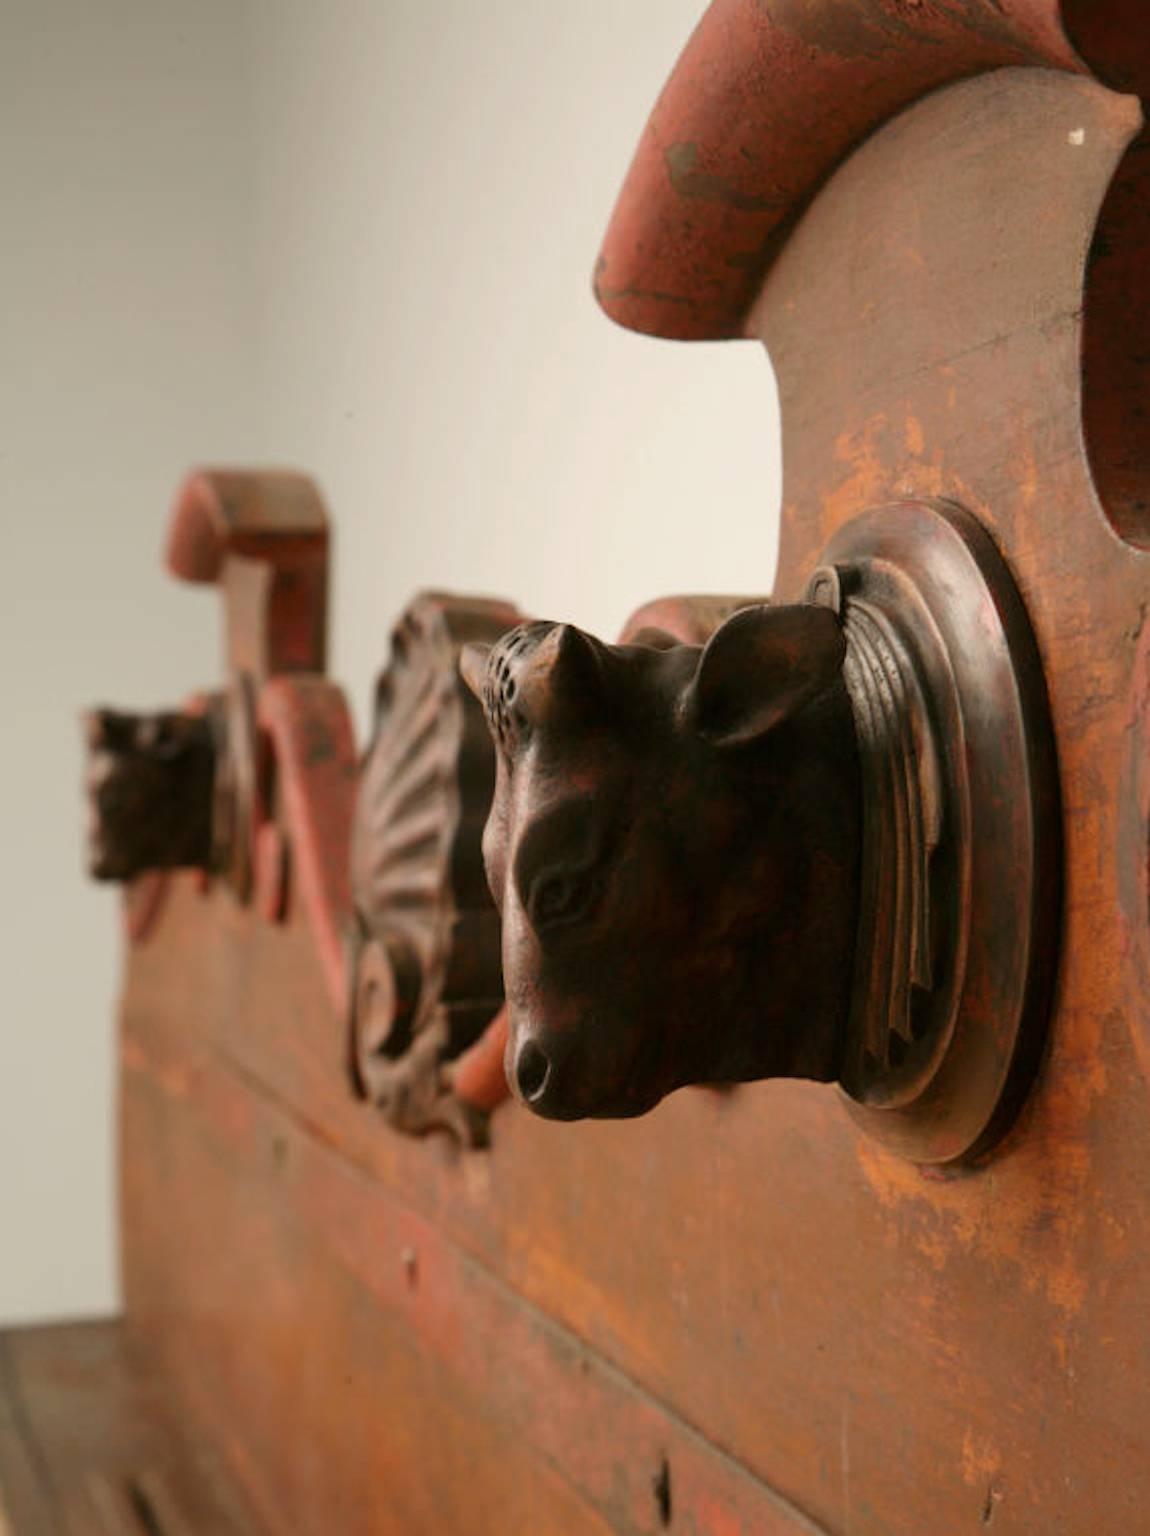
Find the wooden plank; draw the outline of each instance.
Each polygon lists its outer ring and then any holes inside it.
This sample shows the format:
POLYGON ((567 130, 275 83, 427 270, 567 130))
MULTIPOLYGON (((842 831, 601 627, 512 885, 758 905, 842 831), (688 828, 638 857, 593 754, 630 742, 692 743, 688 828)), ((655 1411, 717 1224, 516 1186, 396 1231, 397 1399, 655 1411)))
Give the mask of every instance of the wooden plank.
POLYGON ((61 1527, 52 1510, 50 1488, 37 1455, 37 1448, 30 1432, 9 1354, 8 1336, 0 1332, 0 1536, 61 1536, 61 1527))
POLYGON ((121 1323, 103 1321, 11 1331, 0 1338, 8 1368, 7 1414, 23 1424, 28 1461, 39 1473, 34 1497, 25 1478, 9 1480, 10 1464, 0 1468, 13 1536, 153 1536, 256 1536, 256 1524, 210 1447, 181 1437, 174 1426, 168 1388, 152 1364, 129 1356, 121 1323))
MULTIPOLYGON (((342 1421, 343 1434, 313 1451, 308 1489, 264 1491, 265 1507, 287 1496, 300 1531, 320 1530, 335 1487, 352 1486, 366 1475, 347 1439, 346 1394, 355 1391, 358 1432, 372 1426, 366 1473, 379 1484, 381 1501, 406 1510, 402 1530, 533 1531, 543 1508, 548 1532, 559 1532, 564 1487, 572 1489, 585 1513, 571 1530, 659 1532, 669 1504, 676 1532, 799 1536, 817 1527, 553 1321, 524 1303, 484 1266, 458 1249, 435 1224, 397 1201, 221 1063, 199 1065, 194 1094, 184 1094, 153 1043, 133 1050, 123 1105, 129 1128, 154 1151, 126 1171, 136 1209, 178 1206, 185 1218, 164 1245, 142 1244, 130 1255, 135 1324, 162 1339, 180 1381, 210 1383, 211 1411, 243 1424, 259 1445, 259 1464, 297 1467, 304 1451, 292 1442, 325 1434, 322 1425, 342 1421), (292 1382, 290 1418, 282 1395, 255 1393, 228 1363, 247 1353, 292 1382), (467 1479, 435 1474, 436 1522, 427 1518, 428 1442, 442 1458, 450 1446, 467 1445, 467 1479), (514 1488, 542 1484, 524 1519, 508 1494, 507 1475, 514 1468, 514 1488), (178 1289, 188 1313, 176 1326, 167 1311, 178 1289), (204 1339, 197 1312, 211 1316, 216 1340, 204 1339), (396 1435, 396 1410, 407 1431, 396 1435)), ((363 1529, 393 1529, 380 1514, 363 1529)))

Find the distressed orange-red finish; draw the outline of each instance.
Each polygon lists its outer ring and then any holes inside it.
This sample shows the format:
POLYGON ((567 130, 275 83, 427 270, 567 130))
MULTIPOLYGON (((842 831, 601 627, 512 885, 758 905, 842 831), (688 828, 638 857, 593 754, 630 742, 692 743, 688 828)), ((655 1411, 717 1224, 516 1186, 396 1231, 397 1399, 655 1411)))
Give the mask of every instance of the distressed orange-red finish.
POLYGON ((329 530, 325 510, 313 483, 305 476, 291 472, 202 470, 189 475, 178 493, 169 529, 165 557, 169 571, 183 581, 220 585, 225 594, 228 664, 260 678, 279 672, 323 672, 326 654, 327 580, 329 530))
MULTIPOLYGON (((129 1337, 154 1360, 187 1424, 219 1450, 268 1530, 311 1536, 390 1533, 831 1532, 852 1536, 1126 1536, 1143 1528, 1150 1494, 1150 1324, 1144 1294, 1150 1255, 1150 876, 1148 604, 1146 488, 1131 433, 1146 392, 1137 275, 1150 251, 1135 213, 1141 107, 1094 77, 1127 87, 1146 81, 1146 30, 1134 3, 991 0, 715 0, 654 116, 609 232, 598 291, 616 319, 666 335, 759 337, 779 377, 786 476, 777 596, 796 600, 832 536, 867 508, 917 498, 956 501, 981 521, 1011 569, 1033 627, 1048 687, 1063 798, 1064 907, 1046 1059, 1022 1114, 992 1160, 958 1174, 927 1173, 867 1138, 831 1086, 781 1081, 673 1095, 639 1121, 549 1125, 508 1104, 496 1112, 486 1152, 396 1136, 348 1092, 330 959, 296 863, 304 825, 288 792, 279 803, 290 863, 283 921, 180 872, 129 959, 121 1022, 123 1242, 129 1337)), ((494 1035, 455 1071, 489 1098, 494 1035)), ((314 890, 341 901, 333 854, 317 857, 314 890)))
POLYGON ((718 339, 747 334, 747 312, 796 221, 826 179, 869 134, 931 92, 964 79, 1015 65, 1089 73, 1092 63, 1100 78, 1130 91, 1150 82, 1150 51, 1136 6, 1119 0, 935 0, 909 5, 902 0, 823 0, 815 5, 786 0, 713 0, 651 114, 616 206, 596 269, 595 292, 608 315, 629 328, 678 339, 718 339))

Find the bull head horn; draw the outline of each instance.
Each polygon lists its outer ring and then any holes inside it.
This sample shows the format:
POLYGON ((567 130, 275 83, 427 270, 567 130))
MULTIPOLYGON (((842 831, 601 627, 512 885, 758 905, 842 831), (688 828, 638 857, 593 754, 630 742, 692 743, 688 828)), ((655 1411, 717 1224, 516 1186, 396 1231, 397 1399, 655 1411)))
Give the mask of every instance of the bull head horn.
POLYGON ((493 647, 468 643, 460 652, 459 667, 464 681, 482 704, 494 739, 511 759, 529 734, 545 721, 567 725, 596 718, 601 713, 604 696, 603 651, 596 641, 571 625, 540 622, 522 626, 508 633, 493 647))
POLYGON ((538 662, 538 676, 544 688, 544 707, 555 707, 560 714, 585 717, 594 713, 602 702, 604 677, 599 647, 593 638, 570 624, 558 624, 541 646, 538 662))
POLYGON ((464 682, 481 704, 484 702, 484 689, 488 661, 491 651, 491 645, 469 642, 463 646, 459 658, 459 670, 464 682))
POLYGON ((687 691, 687 715, 701 735, 718 746, 741 746, 758 739, 825 692, 840 677, 845 654, 845 643, 838 617, 827 607, 802 604, 786 606, 756 606, 741 610, 724 623, 704 648, 687 691))

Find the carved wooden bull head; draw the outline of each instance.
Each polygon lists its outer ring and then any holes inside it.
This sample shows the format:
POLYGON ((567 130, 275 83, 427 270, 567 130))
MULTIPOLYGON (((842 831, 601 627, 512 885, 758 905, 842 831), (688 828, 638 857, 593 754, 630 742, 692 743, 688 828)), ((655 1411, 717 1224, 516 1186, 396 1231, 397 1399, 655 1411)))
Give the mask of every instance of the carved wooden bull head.
POLYGON ((536 622, 513 630, 492 647, 468 647, 462 662, 465 677, 482 701, 498 751, 497 788, 483 843, 488 877, 503 918, 503 959, 510 1020, 507 1068, 512 1088, 534 1112, 557 1119, 641 1114, 679 1085, 784 1076, 835 1078, 850 993, 858 879, 860 810, 854 726, 842 675, 844 641, 838 617, 826 608, 805 605, 745 608, 728 620, 702 649, 648 631, 645 644, 608 646, 570 626, 536 622))
POLYGON ((218 743, 210 716, 171 712, 143 715, 108 709, 91 711, 84 719, 88 756, 85 780, 88 797, 88 867, 97 880, 128 880, 145 871, 176 868, 211 868, 213 852, 212 812, 218 743))

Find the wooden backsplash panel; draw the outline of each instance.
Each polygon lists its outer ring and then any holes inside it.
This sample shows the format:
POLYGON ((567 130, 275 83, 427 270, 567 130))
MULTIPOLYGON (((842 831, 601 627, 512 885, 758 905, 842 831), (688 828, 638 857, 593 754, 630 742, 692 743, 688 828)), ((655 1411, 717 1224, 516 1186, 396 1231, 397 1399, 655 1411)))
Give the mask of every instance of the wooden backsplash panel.
POLYGON ((131 957, 123 1014, 123 1173, 127 1299, 134 1330, 165 1356, 193 1412, 212 1427, 272 1528, 294 1532, 747 1531, 926 1532, 1115 1533, 1135 1530, 1150 1491, 1148 1325, 1143 1278, 1150 1252, 1145 1024, 1145 824, 1130 798, 1140 755, 1144 559, 1113 533, 1090 477, 1082 440, 1079 371, 1087 248, 1100 200, 1139 119, 1135 103, 1077 79, 1009 71, 948 89, 881 130, 834 177, 799 224, 754 309, 749 329, 768 340, 783 402, 787 474, 779 594, 794 597, 830 535, 860 509, 904 496, 951 496, 979 514, 1014 568, 1046 660, 1062 775, 1067 847, 1065 928, 1049 1057, 1019 1124, 985 1167, 929 1175, 868 1142, 830 1088, 788 1082, 680 1092, 639 1122, 548 1125, 506 1106, 485 1153, 399 1138, 348 1094, 344 1041, 302 916, 278 931, 180 876, 163 921, 131 957))

